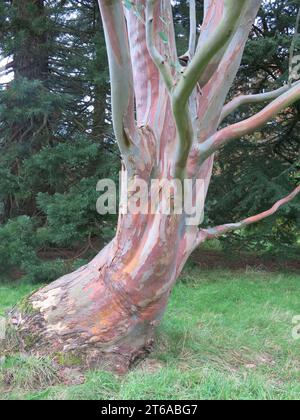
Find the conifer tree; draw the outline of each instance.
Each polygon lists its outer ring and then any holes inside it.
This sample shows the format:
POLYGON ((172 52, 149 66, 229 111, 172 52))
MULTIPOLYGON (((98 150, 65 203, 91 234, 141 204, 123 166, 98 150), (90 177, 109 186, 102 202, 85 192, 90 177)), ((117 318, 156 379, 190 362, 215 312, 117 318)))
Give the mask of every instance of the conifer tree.
MULTIPOLYGON (((96 184, 107 167, 107 153, 110 157, 110 171, 113 167, 112 161, 118 162, 118 157, 114 152, 111 140, 109 120, 108 74, 106 54, 98 4, 94 1, 14 0, 0 3, 0 55, 6 59, 0 71, 0 145, 1 149, 0 164, 0 235, 6 242, 6 247, 13 246, 13 231, 25 229, 31 232, 30 238, 24 234, 19 245, 23 252, 3 253, 0 257, 2 271, 15 267, 28 274, 31 279, 50 280, 56 277, 60 270, 66 269, 59 260, 56 264, 44 263, 38 256, 59 248, 67 248, 67 255, 81 255, 83 249, 89 249, 90 237, 97 234, 107 235, 100 219, 95 212, 96 184), (85 245, 78 245, 81 240, 85 245)), ((66 253, 57 251, 54 255, 64 257, 66 253)))

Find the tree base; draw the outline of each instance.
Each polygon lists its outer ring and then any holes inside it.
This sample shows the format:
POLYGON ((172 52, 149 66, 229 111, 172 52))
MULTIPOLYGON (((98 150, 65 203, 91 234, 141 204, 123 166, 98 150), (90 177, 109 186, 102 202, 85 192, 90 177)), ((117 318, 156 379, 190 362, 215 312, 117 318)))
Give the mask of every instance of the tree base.
POLYGON ((57 368, 74 368, 83 371, 93 369, 111 371, 118 374, 125 374, 140 362, 147 358, 152 351, 154 346, 154 337, 148 339, 144 345, 134 349, 124 345, 116 346, 113 349, 105 351, 99 346, 88 343, 82 345, 76 350, 71 350, 65 351, 63 348, 53 347, 51 341, 37 340, 34 333, 21 331, 9 323, 8 338, 0 346, 0 352, 1 356, 11 356, 19 353, 26 354, 37 357, 49 357, 54 361, 57 368))
POLYGON ((153 347, 155 331, 165 307, 165 299, 152 302, 139 310, 122 290, 112 290, 105 281, 106 268, 103 264, 104 252, 88 265, 35 292, 21 301, 9 314, 8 336, 5 341, 6 352, 13 352, 18 351, 38 356, 49 356, 58 361, 71 361, 77 360, 79 365, 85 368, 100 368, 112 370, 123 373, 130 369, 134 364, 148 355, 153 347))
POLYGON ((87 367, 113 367, 115 371, 124 372, 139 360, 144 358, 152 350, 156 327, 160 324, 173 286, 188 255, 186 239, 180 230, 181 220, 177 215, 166 216, 158 215, 151 217, 144 215, 121 217, 115 239, 89 264, 37 291, 25 299, 10 312, 10 325, 16 332, 21 351, 39 355, 49 355, 53 357, 65 355, 69 358, 79 358, 87 367), (170 248, 165 245, 174 242, 177 246, 170 248))

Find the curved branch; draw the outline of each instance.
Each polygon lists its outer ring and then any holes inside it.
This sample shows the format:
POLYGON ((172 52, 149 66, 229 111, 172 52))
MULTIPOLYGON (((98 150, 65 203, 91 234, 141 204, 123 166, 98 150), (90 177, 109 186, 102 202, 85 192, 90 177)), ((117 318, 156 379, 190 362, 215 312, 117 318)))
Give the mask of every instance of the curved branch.
POLYGON ((137 16, 132 9, 125 11, 128 31, 131 58, 133 65, 133 72, 135 96, 136 117, 138 127, 143 126, 149 123, 149 118, 151 114, 151 110, 155 104, 155 100, 152 98, 158 98, 159 94, 159 71, 153 61, 149 53, 146 42, 146 20, 145 16, 146 0, 136 0, 135 5, 140 12, 141 17, 137 16), (144 89, 146 85, 148 89, 144 89))
POLYGON ((159 70, 162 76, 168 91, 171 91, 174 82, 172 74, 170 68, 168 64, 164 58, 157 49, 154 44, 154 32, 153 28, 154 18, 154 7, 157 0, 148 0, 146 7, 146 37, 147 47, 150 55, 153 61, 159 70))
MULTIPOLYGON (((177 146, 174 169, 174 177, 181 179, 185 176, 186 163, 193 140, 194 133, 188 107, 186 104, 184 107, 177 108, 173 106, 173 112, 177 129, 178 139, 179 141, 177 146)), ((168 90, 173 104, 173 94, 174 80, 169 65, 154 45, 154 32, 153 28, 154 24, 154 8, 157 0, 148 0, 146 7, 146 38, 148 51, 153 61, 159 70, 161 75, 168 90)))
POLYGON ((178 139, 175 162, 175 177, 182 180, 185 176, 187 160, 193 143, 194 137, 194 130, 190 113, 187 104, 183 108, 174 106, 173 103, 173 114, 174 114, 177 131, 178 139))
POLYGON ((280 113, 280 112, 300 99, 300 82, 297 82, 293 87, 283 94, 281 95, 261 111, 253 116, 241 122, 231 125, 220 130, 215 134, 203 143, 197 145, 196 148, 201 162, 203 162, 210 156, 229 142, 235 139, 241 138, 242 136, 253 133, 258 129, 263 126, 274 117, 280 113))
POLYGON ((196 1, 194 0, 189 0, 190 16, 190 27, 189 46, 188 55, 190 60, 194 56, 196 48, 196 40, 197 30, 196 9, 196 1))
POLYGON ((199 79, 204 72, 211 61, 228 42, 232 36, 243 10, 244 6, 247 2, 244 0, 239 1, 238 4, 232 0, 225 0, 225 13, 222 8, 222 16, 219 25, 212 31, 203 44, 199 46, 195 55, 171 93, 172 109, 176 124, 178 139, 178 144, 176 154, 175 173, 177 178, 181 178, 185 175, 187 161, 195 136, 194 130, 188 107, 188 101, 199 79))
POLYGON ((213 228, 201 229, 198 234, 196 247, 200 245, 204 241, 208 239, 212 239, 222 235, 228 232, 240 229, 254 223, 256 223, 266 218, 271 216, 277 212, 282 206, 288 203, 294 199, 300 192, 300 186, 298 186, 293 192, 284 198, 276 202, 270 209, 266 211, 251 217, 245 219, 240 222, 236 223, 228 224, 221 225, 213 228))
POLYGON ((225 11, 223 19, 214 32, 209 38, 198 50, 183 74, 177 85, 174 89, 173 96, 178 106, 184 107, 186 104, 193 90, 212 59, 227 43, 232 36, 247 0, 225 0, 225 11))
POLYGON ((240 107, 244 105, 256 104, 259 103, 268 102, 272 101, 290 89, 290 87, 287 83, 287 85, 273 91, 263 93, 259 94, 247 95, 241 95, 235 98, 225 105, 222 111, 219 124, 221 124, 226 118, 240 107))
POLYGON ((134 96, 132 66, 129 50, 128 36, 123 7, 121 0, 99 0, 99 4, 102 17, 108 55, 110 74, 112 102, 112 116, 115 134, 119 145, 120 150, 126 163, 126 157, 133 142, 136 128, 134 113, 134 96))

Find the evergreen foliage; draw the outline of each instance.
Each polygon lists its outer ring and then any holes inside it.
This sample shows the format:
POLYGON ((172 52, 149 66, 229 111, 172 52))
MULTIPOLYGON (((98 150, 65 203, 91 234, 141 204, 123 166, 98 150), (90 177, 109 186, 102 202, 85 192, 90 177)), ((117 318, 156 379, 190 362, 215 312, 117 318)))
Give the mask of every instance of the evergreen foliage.
POLYGON ((62 258, 68 255, 75 258, 84 249, 93 252, 92 240, 99 237, 102 242, 112 235, 115 221, 101 218, 96 212, 96 184, 100 178, 117 175, 119 163, 118 154, 111 138, 109 99, 108 94, 109 86, 106 53, 97 1, 55 1, 16 0, 2 2, 0 8, 0 54, 4 57, 11 57, 11 63, 3 74, 11 74, 11 81, 2 83, 0 93, 0 233, 1 241, 0 262, 2 271, 19 270, 33 280, 44 281, 52 280, 70 269, 69 262, 63 263, 62 258), (62 255, 57 261, 53 256, 62 255), (38 67, 44 61, 43 68, 38 67))
MULTIPOLYGON (((16 270, 37 281, 49 281, 68 271, 78 256, 86 257, 113 235, 116 217, 99 217, 95 208, 97 196, 96 187, 98 179, 110 177, 117 180, 120 161, 117 148, 111 135, 108 69, 102 25, 96 0, 13 0, 0 2, 0 57, 10 57, 7 69, 1 69, 0 80, 0 271, 10 273, 16 270), (7 76, 14 76, 9 82, 7 76)), ((238 220, 269 208, 270 204, 291 191, 300 178, 300 155, 299 120, 300 104, 297 103, 259 133, 227 146, 217 157, 213 179, 210 190, 205 223, 211 225, 238 220)), ((250 37, 239 74, 231 94, 252 93, 275 89, 288 80, 289 54, 299 1, 278 0, 264 3, 250 37)), ((248 248, 253 250, 299 252, 299 200, 295 200, 270 219, 237 233, 221 238, 225 248, 248 248)), ((189 24, 187 2, 176 2, 174 9, 176 34, 179 41, 179 54, 186 53, 189 24)), ((229 122, 240 120, 258 111, 259 107, 254 106, 240 109, 228 118, 229 122)), ((197 13, 201 18, 203 2, 197 0, 197 13)), ((295 51, 299 53, 300 41, 297 39, 295 51)))
MULTIPOLYGON (((229 145, 218 155, 215 167, 215 173, 211 185, 206 222, 213 225, 231 221, 237 221, 268 209, 270 205, 293 190, 300 180, 300 103, 297 102, 280 116, 255 135, 229 145)), ((247 45, 242 64, 235 84, 230 95, 257 93, 274 90, 289 80, 289 55, 298 10, 300 2, 281 0, 274 2, 265 2, 261 9, 247 45)), ((222 238, 225 248, 240 248, 258 251, 270 251, 288 256, 299 255, 300 223, 300 207, 299 198, 283 208, 274 216, 244 230, 222 238)), ((225 123, 239 121, 248 117, 259 111, 263 105, 243 107, 229 117, 225 123)), ((300 43, 300 39, 297 39, 295 54, 300 43)))

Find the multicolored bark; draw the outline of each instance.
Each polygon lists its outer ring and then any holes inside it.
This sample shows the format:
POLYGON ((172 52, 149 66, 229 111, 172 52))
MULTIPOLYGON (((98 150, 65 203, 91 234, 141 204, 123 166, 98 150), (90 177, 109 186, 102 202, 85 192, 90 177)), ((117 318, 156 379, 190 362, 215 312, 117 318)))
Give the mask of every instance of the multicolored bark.
MULTIPOLYGON (((205 12, 201 33, 195 51, 195 4, 191 0, 191 33, 188 52, 190 63, 184 68, 180 66, 177 55, 171 4, 169 0, 132 0, 132 10, 125 9, 120 0, 99 0, 105 30, 112 86, 113 125, 131 187, 141 179, 150 183, 151 179, 202 179, 204 183, 204 196, 208 192, 214 160, 214 153, 227 142, 255 130, 300 97, 299 84, 263 96, 237 99, 223 107, 239 67, 249 33, 262 1, 204 0, 205 12), (242 102, 267 101, 274 99, 272 104, 248 120, 218 131, 219 123, 242 102), (164 32, 167 43, 158 35, 164 32)), ((32 312, 15 309, 10 317, 25 348, 27 335, 36 337, 29 351, 52 353, 71 351, 79 352, 92 364, 112 362, 118 370, 126 369, 137 359, 151 348, 154 330, 161 320, 172 288, 192 251, 205 239, 260 220, 270 215, 300 192, 298 187, 291 195, 276 204, 271 210, 239 223, 203 230, 196 225, 188 226, 186 215, 138 214, 120 214, 116 237, 90 264, 40 290, 27 300, 32 312)), ((197 197, 196 183, 192 194, 197 197)))

